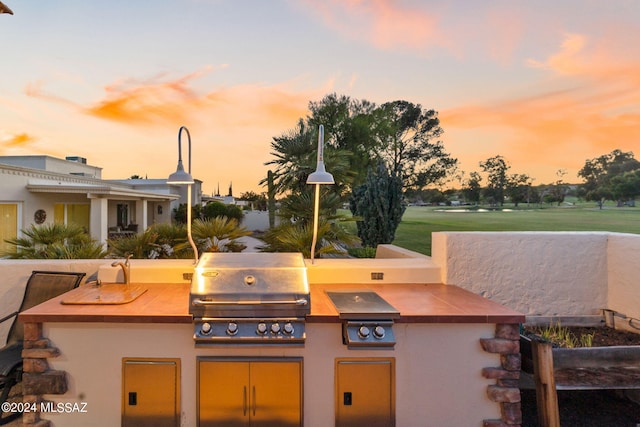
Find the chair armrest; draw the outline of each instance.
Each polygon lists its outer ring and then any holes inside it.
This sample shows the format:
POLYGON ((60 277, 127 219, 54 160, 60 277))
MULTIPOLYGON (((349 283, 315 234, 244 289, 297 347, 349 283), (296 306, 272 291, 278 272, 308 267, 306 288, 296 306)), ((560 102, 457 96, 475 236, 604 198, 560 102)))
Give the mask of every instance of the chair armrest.
POLYGON ((10 314, 0 319, 0 323, 2 323, 18 315, 20 313, 16 311, 16 312, 10 314))

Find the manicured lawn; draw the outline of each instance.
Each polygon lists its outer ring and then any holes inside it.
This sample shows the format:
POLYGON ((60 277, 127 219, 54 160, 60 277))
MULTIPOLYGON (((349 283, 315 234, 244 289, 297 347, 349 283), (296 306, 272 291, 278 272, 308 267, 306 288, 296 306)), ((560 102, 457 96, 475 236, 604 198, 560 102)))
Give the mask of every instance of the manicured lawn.
POLYGON ((431 233, 441 231, 607 231, 640 234, 640 207, 625 207, 619 208, 608 206, 601 210, 592 204, 585 204, 574 207, 552 207, 529 209, 521 206, 518 210, 506 211, 468 212, 450 212, 456 208, 434 207, 408 207, 398 228, 393 244, 428 255, 431 255, 431 233))

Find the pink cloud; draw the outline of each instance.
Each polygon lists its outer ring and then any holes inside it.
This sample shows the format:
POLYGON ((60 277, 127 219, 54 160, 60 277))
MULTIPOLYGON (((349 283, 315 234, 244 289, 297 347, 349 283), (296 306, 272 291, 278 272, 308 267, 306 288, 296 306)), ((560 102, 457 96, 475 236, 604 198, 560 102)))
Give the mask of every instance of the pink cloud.
POLYGON ((449 44, 442 38, 438 26, 438 16, 420 8, 383 0, 364 1, 360 0, 332 0, 319 2, 306 0, 305 4, 315 16, 320 16, 325 25, 353 39, 366 41, 378 48, 388 50, 399 48, 407 48, 421 51, 430 46, 441 46, 449 44))

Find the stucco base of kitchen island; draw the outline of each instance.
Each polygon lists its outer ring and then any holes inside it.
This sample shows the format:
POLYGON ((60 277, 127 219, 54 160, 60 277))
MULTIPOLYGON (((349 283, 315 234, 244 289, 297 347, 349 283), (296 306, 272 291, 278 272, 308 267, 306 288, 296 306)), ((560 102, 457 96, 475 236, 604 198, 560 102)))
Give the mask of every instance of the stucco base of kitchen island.
POLYGON ((45 395, 45 399, 57 402, 86 402, 86 413, 59 413, 43 414, 43 418, 51 420, 54 426, 120 426, 122 407, 122 358, 178 358, 181 362, 181 426, 196 426, 196 357, 201 356, 218 356, 259 358, 302 357, 304 369, 303 381, 304 425, 322 427, 334 425, 335 409, 335 388, 334 367, 336 358, 395 358, 396 400, 395 398, 396 426, 480 426, 483 419, 500 418, 497 405, 485 396, 490 381, 481 376, 482 368, 496 365, 495 355, 484 352, 480 346, 479 337, 493 337, 495 325, 454 325, 398 324, 394 326, 397 342, 395 350, 348 350, 341 342, 341 326, 337 324, 307 324, 307 341, 303 348, 270 348, 258 347, 236 348, 193 348, 191 325, 169 324, 109 324, 54 323, 45 325, 43 333, 62 354, 49 361, 51 368, 67 372, 68 390, 63 396, 45 395))
MULTIPOLYGON (((198 426, 197 403, 198 361, 204 358, 258 361, 288 359, 301 361, 302 415, 304 427, 323 427, 336 425, 337 405, 342 404, 344 396, 336 395, 336 361, 350 358, 356 360, 393 360, 393 419, 396 426, 495 426, 520 424, 519 392, 516 385, 519 372, 518 325, 525 316, 454 286, 434 284, 386 284, 377 286, 375 290, 401 312, 393 327, 396 343, 393 349, 350 350, 342 342, 342 325, 337 313, 326 299, 326 290, 336 287, 311 286, 312 311, 306 322, 306 341, 303 346, 229 346, 195 347, 193 339, 193 326, 186 310, 188 284, 149 284, 146 292, 132 303, 120 306, 82 306, 64 305, 55 299, 21 314, 28 346, 43 347, 25 351, 25 375, 37 376, 63 372, 67 386, 54 394, 40 393, 45 401, 57 403, 86 403, 85 413, 61 412, 40 413, 37 418, 49 420, 53 426, 106 426, 122 425, 123 406, 130 397, 124 394, 123 364, 125 360, 170 360, 179 362, 179 426, 191 427, 198 426)), ((33 419, 32 414, 25 414, 24 420, 33 419)), ((291 399, 287 394, 280 399, 291 399)))

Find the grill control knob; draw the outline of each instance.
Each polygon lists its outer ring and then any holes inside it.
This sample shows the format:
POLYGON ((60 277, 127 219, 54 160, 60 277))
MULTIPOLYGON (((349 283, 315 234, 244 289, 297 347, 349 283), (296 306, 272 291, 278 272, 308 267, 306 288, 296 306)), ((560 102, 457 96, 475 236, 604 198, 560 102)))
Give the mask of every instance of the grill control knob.
POLYGON ((358 331, 358 335, 361 339, 365 339, 369 337, 370 333, 370 332, 369 328, 363 325, 359 327, 358 331))
POLYGON ((273 323, 271 326, 271 333, 276 334, 278 334, 280 332, 281 328, 279 324, 277 323, 273 323))
POLYGON ((257 326, 256 333, 259 335, 263 335, 267 333, 267 325, 264 323, 259 323, 257 326))
POLYGON ((210 334, 212 330, 212 327, 210 323, 206 322, 201 325, 201 332, 206 335, 210 334))
POLYGON ((292 335, 294 332, 294 325, 288 322, 283 327, 283 333, 287 335, 292 335))
POLYGON ((378 325, 374 328, 373 333, 374 337, 378 339, 383 339, 385 335, 385 331, 384 327, 378 325))
POLYGON ((227 326, 227 328, 226 333, 231 336, 236 335, 238 332, 238 327, 237 323, 233 322, 230 322, 227 326))

